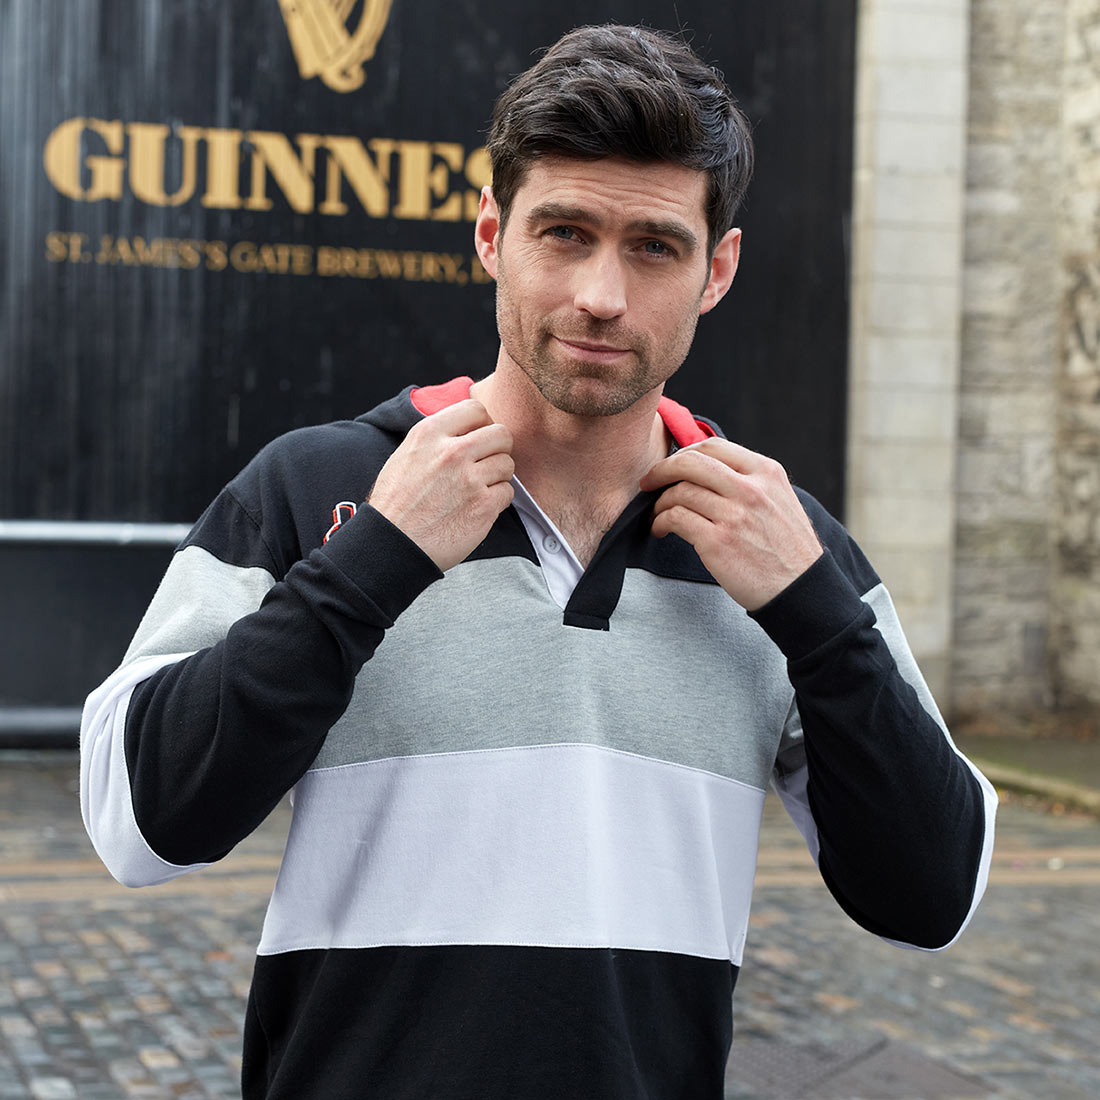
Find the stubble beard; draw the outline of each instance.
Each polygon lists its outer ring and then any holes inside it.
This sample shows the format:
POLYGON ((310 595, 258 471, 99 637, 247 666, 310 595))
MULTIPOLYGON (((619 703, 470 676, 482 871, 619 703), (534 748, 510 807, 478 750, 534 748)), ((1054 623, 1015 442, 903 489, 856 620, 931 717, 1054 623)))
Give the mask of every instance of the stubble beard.
POLYGON ((677 371, 690 349, 698 317, 688 317, 678 326, 658 362, 649 339, 618 324, 589 317, 587 323, 572 316, 568 322, 540 322, 534 333, 526 333, 515 310, 510 308, 510 297, 503 271, 498 271, 496 305, 497 325, 503 349, 553 408, 578 417, 610 417, 626 411, 677 371), (599 343, 629 349, 630 365, 577 362, 556 348, 557 340, 599 343))

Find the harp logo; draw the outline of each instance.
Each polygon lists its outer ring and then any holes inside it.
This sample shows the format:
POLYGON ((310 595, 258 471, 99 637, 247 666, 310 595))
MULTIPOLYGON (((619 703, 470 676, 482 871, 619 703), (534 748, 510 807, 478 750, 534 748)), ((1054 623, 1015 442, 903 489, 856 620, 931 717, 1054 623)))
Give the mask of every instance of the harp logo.
POLYGON ((387 21, 392 0, 362 0, 359 20, 353 31, 348 25, 349 17, 361 0, 278 0, 302 79, 310 79, 318 75, 329 89, 343 93, 354 91, 363 85, 365 78, 362 64, 372 58, 387 21))

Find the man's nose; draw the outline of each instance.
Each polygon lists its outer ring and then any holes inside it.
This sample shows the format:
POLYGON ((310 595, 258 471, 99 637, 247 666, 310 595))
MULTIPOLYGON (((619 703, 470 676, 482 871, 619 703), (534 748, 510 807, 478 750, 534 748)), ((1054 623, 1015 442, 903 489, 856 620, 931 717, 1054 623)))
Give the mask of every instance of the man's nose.
POLYGON ((577 274, 578 283, 575 295, 575 305, 577 309, 586 312, 599 319, 607 320, 624 315, 627 307, 626 273, 623 269, 621 258, 611 253, 600 251, 590 257, 586 263, 582 264, 577 274))

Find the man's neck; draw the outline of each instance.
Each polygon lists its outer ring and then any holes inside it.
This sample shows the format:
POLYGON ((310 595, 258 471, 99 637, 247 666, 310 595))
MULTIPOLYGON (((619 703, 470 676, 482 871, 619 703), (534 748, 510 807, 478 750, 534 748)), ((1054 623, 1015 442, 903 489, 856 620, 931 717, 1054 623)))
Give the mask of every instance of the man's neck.
POLYGON ((562 412, 549 404, 520 370, 499 364, 495 373, 474 384, 470 395, 483 402, 493 420, 506 425, 514 435, 513 456, 517 477, 560 529, 583 564, 587 565, 602 537, 636 493, 641 476, 669 450, 669 436, 657 412, 660 390, 652 391, 623 413, 607 417, 584 417, 562 412))

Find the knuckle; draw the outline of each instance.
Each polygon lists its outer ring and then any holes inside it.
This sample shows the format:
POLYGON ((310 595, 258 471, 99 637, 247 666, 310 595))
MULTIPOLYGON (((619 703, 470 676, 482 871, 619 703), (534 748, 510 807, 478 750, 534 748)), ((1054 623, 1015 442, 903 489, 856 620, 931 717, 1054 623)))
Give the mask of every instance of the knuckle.
POLYGON ((775 480, 781 480, 785 482, 789 480, 785 467, 776 459, 769 457, 765 457, 762 464, 763 472, 769 477, 775 480))

